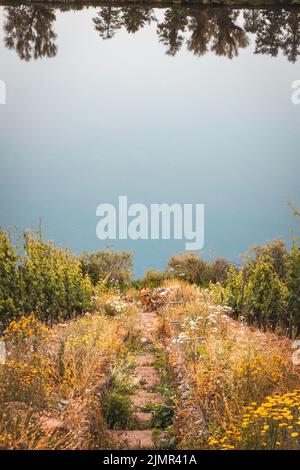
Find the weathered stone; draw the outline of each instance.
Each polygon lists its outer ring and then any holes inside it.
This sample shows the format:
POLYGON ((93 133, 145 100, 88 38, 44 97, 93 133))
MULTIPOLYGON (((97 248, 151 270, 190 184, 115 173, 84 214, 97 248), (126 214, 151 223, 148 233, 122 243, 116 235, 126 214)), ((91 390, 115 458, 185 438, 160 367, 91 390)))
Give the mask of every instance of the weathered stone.
POLYGON ((139 423, 143 423, 143 424, 147 423, 151 424, 152 418, 152 413, 142 412, 135 412, 133 415, 133 416, 136 420, 139 423))
POLYGON ((132 402, 133 406, 139 408, 143 408, 148 405, 161 403, 163 401, 162 396, 158 393, 154 393, 143 390, 141 390, 136 393, 132 398, 132 402))
POLYGON ((126 430, 120 430, 116 431, 113 431, 112 434, 113 439, 121 446, 123 446, 129 449, 148 449, 153 446, 152 435, 152 430, 134 430, 130 431, 126 430))

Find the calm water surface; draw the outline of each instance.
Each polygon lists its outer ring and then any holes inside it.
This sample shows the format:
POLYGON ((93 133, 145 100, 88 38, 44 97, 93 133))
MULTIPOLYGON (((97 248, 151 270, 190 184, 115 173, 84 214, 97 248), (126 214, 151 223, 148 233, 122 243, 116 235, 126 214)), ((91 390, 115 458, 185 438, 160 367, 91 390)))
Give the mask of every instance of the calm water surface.
MULTIPOLYGON (((251 245, 278 237, 288 240, 292 221, 287 201, 300 205, 299 175, 300 165, 300 107, 291 103, 291 83, 300 78, 300 10, 250 10, 177 8, 155 9, 144 7, 91 7, 75 11, 33 6, 0 7, 0 79, 6 83, 7 104, 0 107, 0 225, 7 227, 16 225, 21 229, 36 226, 40 215, 48 236, 76 251, 103 249, 107 244, 96 239, 96 206, 102 202, 116 203, 120 194, 128 195, 129 203, 204 203, 206 212, 204 257, 208 258, 217 255, 235 259, 251 245)), ((140 275, 147 267, 161 268, 171 255, 184 249, 184 241, 122 241, 115 243, 116 249, 134 250, 136 275, 140 275)))

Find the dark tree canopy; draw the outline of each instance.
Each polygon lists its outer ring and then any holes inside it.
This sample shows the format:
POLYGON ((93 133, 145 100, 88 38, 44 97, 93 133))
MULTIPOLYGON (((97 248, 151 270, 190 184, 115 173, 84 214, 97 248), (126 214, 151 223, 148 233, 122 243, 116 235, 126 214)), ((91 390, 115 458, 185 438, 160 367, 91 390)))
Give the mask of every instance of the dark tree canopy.
MULTIPOLYGON (((296 62, 300 54, 300 13, 298 9, 277 8, 240 10, 230 7, 186 7, 175 5, 164 10, 162 19, 155 16, 154 9, 146 6, 138 5, 122 6, 106 5, 99 8, 92 24, 102 39, 111 39, 124 28, 128 33, 135 33, 151 23, 158 24, 156 29, 159 41, 166 47, 166 54, 173 56, 184 47, 195 55, 200 56, 210 52, 232 59, 238 55, 241 49, 246 48, 250 43, 250 38, 254 40, 255 53, 269 55, 275 57, 281 52, 292 62, 296 62)), ((8 48, 16 50, 21 59, 26 60, 36 59, 40 57, 53 57, 57 54, 56 37, 54 30, 56 18, 55 9, 46 5, 23 5, 14 7, 5 7, 6 17, 4 25, 5 43, 8 48)), ((60 6, 60 11, 74 10, 81 9, 80 5, 60 6)))
POLYGON ((14 49, 22 60, 28 61, 31 59, 37 59, 43 57, 54 57, 57 52, 57 47, 55 43, 56 35, 53 28, 56 18, 54 9, 46 6, 36 6, 23 5, 15 7, 6 7, 6 16, 4 26, 5 37, 4 38, 6 47, 10 49, 14 49))

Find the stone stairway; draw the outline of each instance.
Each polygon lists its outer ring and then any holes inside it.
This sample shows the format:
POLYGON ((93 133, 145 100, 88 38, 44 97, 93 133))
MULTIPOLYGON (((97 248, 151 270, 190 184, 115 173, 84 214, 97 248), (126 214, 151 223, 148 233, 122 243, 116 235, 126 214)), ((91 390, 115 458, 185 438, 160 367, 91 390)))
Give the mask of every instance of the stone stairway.
POLYGON ((152 413, 147 410, 153 405, 158 404, 163 402, 163 397, 158 393, 152 390, 160 383, 160 378, 154 364, 157 359, 155 355, 150 352, 157 337, 160 326, 160 320, 158 316, 155 312, 140 312, 140 328, 142 336, 141 342, 144 346, 144 353, 136 356, 136 365, 134 382, 138 385, 136 391, 132 396, 131 399, 134 412, 133 416, 139 429, 122 430, 112 431, 112 437, 117 446, 124 449, 149 449, 153 448, 152 427, 152 413))

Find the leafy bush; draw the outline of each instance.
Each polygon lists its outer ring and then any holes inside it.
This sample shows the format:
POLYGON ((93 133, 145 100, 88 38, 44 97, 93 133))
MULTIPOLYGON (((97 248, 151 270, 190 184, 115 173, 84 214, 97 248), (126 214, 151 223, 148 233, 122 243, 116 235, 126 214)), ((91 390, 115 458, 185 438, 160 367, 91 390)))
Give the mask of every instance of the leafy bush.
POLYGON ((246 261, 246 266, 248 269, 256 266, 260 259, 268 259, 274 270, 279 276, 281 279, 285 278, 286 272, 286 263, 288 255, 287 249, 284 241, 279 239, 267 242, 264 246, 255 246, 250 249, 245 255, 246 261))
MULTIPOLYGON (((300 336, 300 270, 300 239, 293 236, 292 239, 292 248, 289 254, 287 262, 287 277, 286 282, 288 290, 288 308, 289 316, 288 320, 290 325, 289 330, 291 337, 293 326, 296 328, 295 337, 300 336)), ((300 217, 300 213, 296 212, 296 216, 300 217)))
POLYGON ((92 281, 94 285, 100 282, 104 279, 107 279, 108 286, 116 286, 122 288, 130 281, 132 274, 133 257, 132 253, 126 252, 116 252, 111 250, 92 253, 84 252, 81 257, 81 261, 83 273, 88 275, 92 281))
POLYGON ((150 269, 145 273, 143 278, 138 281, 138 285, 139 289, 142 289, 143 287, 147 287, 151 289, 153 288, 160 287, 165 280, 169 278, 170 278, 170 274, 166 271, 161 271, 150 269))
POLYGON ((286 287, 274 269, 269 258, 260 258, 254 270, 250 272, 249 279, 246 291, 246 302, 248 315, 254 316, 260 328, 264 328, 265 331, 268 324, 275 330, 278 324, 282 319, 286 313, 288 292, 286 287))
POLYGON ((105 419, 109 428, 114 429, 125 429, 129 427, 130 422, 132 418, 132 407, 130 398, 128 396, 114 392, 111 392, 107 394, 103 403, 103 411, 105 419))
POLYGON ((174 414, 174 408, 173 403, 171 404, 163 403, 158 405, 157 405, 153 408, 152 427, 157 428, 163 429, 168 427, 172 425, 173 424, 174 414))
POLYGON ((81 264, 78 258, 67 250, 55 247, 54 243, 46 241, 30 232, 24 232, 24 251, 22 255, 18 255, 17 250, 11 243, 8 236, 4 231, 0 230, 0 321, 4 326, 12 319, 24 314, 28 315, 33 311, 41 321, 52 322, 63 319, 69 319, 88 310, 91 306, 92 286, 89 276, 82 274, 81 264))
MULTIPOLYGON (((232 426, 238 426, 241 431, 245 407, 251 405, 255 409, 265 402, 268 398, 295 392, 299 386, 299 375, 292 364, 290 342, 285 338, 280 338, 271 333, 264 333, 248 327, 242 322, 235 321, 230 317, 231 309, 217 304, 214 297, 216 294, 202 288, 197 299, 185 305, 174 308, 167 307, 164 313, 167 319, 173 321, 169 351, 169 362, 175 370, 176 376, 183 376, 182 383, 187 394, 177 410, 177 435, 180 448, 202 448, 213 447, 219 448, 226 442, 220 441, 225 435, 225 430, 232 431, 232 426), (196 418, 194 408, 200 408, 203 419, 196 418)), ((264 423, 257 428, 257 441, 261 447, 263 441, 260 436, 263 426, 270 424, 266 416, 264 423)), ((294 414, 290 424, 292 433, 298 432, 298 415, 294 414)), ((251 448, 252 444, 246 442, 242 435, 242 441, 234 443, 236 448, 251 448)), ((299 444, 290 436, 287 441, 281 441, 283 448, 299 444)), ((227 443, 233 445, 229 439, 227 443)))
POLYGON ((208 271, 208 263, 202 259, 196 254, 192 253, 185 253, 174 256, 169 260, 168 265, 169 268, 172 272, 174 277, 183 279, 188 282, 198 285, 204 285, 208 282, 209 278, 208 271))
POLYGON ((207 286, 211 282, 225 282, 230 265, 224 258, 217 258, 211 263, 204 260, 194 253, 184 253, 172 257, 168 262, 169 272, 176 278, 183 279, 188 282, 194 284, 201 286, 207 286))
POLYGON ((19 257, 14 247, 12 245, 8 234, 0 228, 0 321, 5 323, 17 314, 18 310, 18 297, 20 294, 20 285, 19 272, 17 268, 19 257))
POLYGON ((92 295, 92 286, 88 276, 84 276, 81 270, 80 262, 76 256, 66 250, 56 248, 52 242, 48 242, 38 239, 29 233, 25 233, 25 255, 22 261, 21 269, 22 275, 22 281, 21 285, 23 292, 21 299, 21 305, 22 309, 25 313, 34 311, 39 318, 46 321, 54 321, 60 318, 71 318, 89 309, 92 295))

